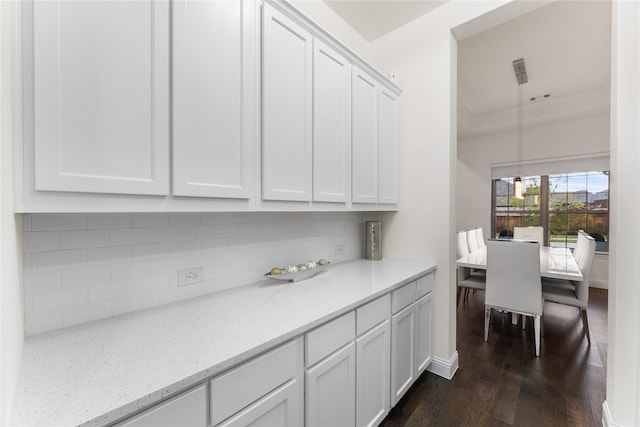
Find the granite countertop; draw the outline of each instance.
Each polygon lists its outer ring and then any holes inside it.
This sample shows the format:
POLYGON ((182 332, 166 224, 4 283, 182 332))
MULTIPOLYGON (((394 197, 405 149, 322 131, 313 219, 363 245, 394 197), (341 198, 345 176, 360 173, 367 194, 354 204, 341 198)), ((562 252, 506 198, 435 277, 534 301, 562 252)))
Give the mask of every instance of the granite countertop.
POLYGON ((435 264, 394 260, 371 261, 356 260, 334 265, 313 278, 293 283, 269 280, 172 304, 30 337, 25 342, 12 425, 47 426, 103 425, 120 419, 221 372, 267 350, 435 269, 435 264))

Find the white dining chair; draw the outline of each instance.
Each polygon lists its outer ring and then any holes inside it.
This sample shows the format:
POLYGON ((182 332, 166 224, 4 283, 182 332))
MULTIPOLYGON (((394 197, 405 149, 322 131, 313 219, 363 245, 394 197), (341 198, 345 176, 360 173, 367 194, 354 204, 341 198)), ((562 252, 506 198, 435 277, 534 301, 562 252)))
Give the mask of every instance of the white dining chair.
POLYGON ((466 231, 458 231, 457 234, 457 259, 458 259, 469 254, 470 252, 468 246, 466 231))
MULTIPOLYGON (((464 299, 468 298, 468 289, 481 290, 485 290, 485 275, 472 273, 471 268, 461 267, 457 267, 456 275, 457 289, 456 307, 458 307, 462 291, 465 290, 464 299)), ((458 259, 469 254, 467 239, 467 231, 459 231, 457 234, 457 257, 458 259)))
POLYGON ((468 244, 469 252, 473 252, 479 249, 478 243, 477 241, 475 229, 471 229, 466 231, 467 242, 468 244))
POLYGON ((514 227, 513 234, 513 240, 522 240, 538 242, 542 245, 544 242, 544 228, 540 226, 531 226, 527 227, 514 227))
POLYGON ((492 310, 496 309, 534 318, 535 353, 538 357, 540 353, 540 319, 543 313, 543 305, 540 269, 540 256, 539 243, 535 242, 523 241, 489 240, 487 244, 487 263, 485 305, 485 342, 488 338, 492 310))
POLYGON ((583 280, 579 282, 574 281, 551 279, 542 279, 544 301, 571 306, 575 307, 579 309, 585 334, 589 345, 591 345, 588 321, 587 310, 589 295, 589 283, 591 270, 595 253, 596 244, 595 239, 586 233, 577 237, 583 239, 580 256, 576 261, 583 275, 583 280))
POLYGON ((577 236, 576 246, 573 252, 573 255, 577 263, 587 250, 589 246, 588 239, 592 237, 583 230, 579 230, 577 236))
POLYGON ((478 248, 482 248, 486 246, 486 244, 484 238, 483 231, 482 227, 478 227, 480 228, 475 229, 476 235, 476 241, 478 248))

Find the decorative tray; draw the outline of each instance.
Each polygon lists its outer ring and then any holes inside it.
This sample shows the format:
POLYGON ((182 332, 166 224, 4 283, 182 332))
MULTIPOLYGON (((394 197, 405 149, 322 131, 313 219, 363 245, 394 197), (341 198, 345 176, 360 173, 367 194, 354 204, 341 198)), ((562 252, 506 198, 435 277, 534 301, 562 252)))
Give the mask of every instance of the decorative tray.
POLYGON ((284 268, 280 274, 271 274, 271 272, 265 274, 264 277, 275 280, 284 281, 295 282, 307 279, 312 277, 318 274, 323 271, 329 266, 330 262, 326 262, 325 264, 317 264, 315 267, 286 273, 284 268))

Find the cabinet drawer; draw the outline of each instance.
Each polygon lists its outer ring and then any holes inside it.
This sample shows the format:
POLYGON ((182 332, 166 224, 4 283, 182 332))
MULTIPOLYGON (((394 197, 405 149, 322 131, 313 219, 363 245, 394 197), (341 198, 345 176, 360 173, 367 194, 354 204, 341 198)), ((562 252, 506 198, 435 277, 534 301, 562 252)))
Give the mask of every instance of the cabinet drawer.
POLYGON ((433 272, 422 277, 417 280, 417 292, 416 299, 419 299, 433 290, 434 278, 433 272))
POLYGON ((353 311, 321 326, 306 334, 306 366, 308 367, 316 363, 355 338, 355 314, 353 311))
POLYGON ((204 384, 192 390, 185 392, 163 403, 157 405, 123 422, 116 425, 116 427, 150 427, 171 426, 178 425, 186 427, 194 427, 198 426, 203 427, 207 426, 206 417, 207 412, 206 393, 206 389, 204 384))
POLYGON ((414 302, 416 298, 416 282, 414 281, 392 292, 392 313, 397 313, 405 307, 414 302))
POLYGON ((356 309, 357 323, 357 336, 359 336, 380 323, 386 319, 388 319, 390 314, 390 301, 391 299, 390 294, 388 294, 356 309))
POLYGON ((291 379, 296 377, 298 370, 302 365, 301 356, 301 340, 299 339, 283 345, 232 370, 215 378, 210 381, 210 404, 211 424, 216 425, 291 379))

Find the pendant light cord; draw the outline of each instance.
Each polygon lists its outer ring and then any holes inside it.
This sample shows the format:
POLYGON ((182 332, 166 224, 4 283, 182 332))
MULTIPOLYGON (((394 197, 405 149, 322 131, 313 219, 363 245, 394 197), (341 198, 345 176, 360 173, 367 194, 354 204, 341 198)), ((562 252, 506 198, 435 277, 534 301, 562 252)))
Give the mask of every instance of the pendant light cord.
POLYGON ((517 175, 521 177, 521 166, 523 159, 523 84, 518 84, 518 107, 517 114, 518 126, 517 130, 518 152, 518 162, 517 175))

